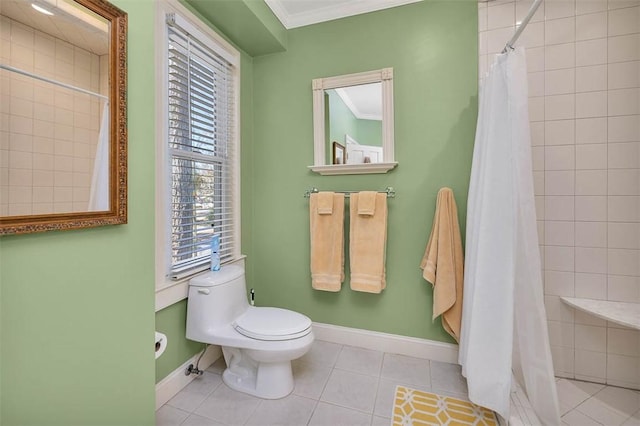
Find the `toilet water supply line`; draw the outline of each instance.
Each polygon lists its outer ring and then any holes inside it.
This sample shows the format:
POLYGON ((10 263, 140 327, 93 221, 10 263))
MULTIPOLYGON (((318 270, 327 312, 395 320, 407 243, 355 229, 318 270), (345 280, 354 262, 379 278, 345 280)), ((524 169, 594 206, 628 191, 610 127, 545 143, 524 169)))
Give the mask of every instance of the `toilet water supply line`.
POLYGON ((207 349, 209 345, 205 343, 205 346, 202 352, 198 358, 196 362, 196 365, 190 364, 185 370, 185 376, 188 376, 192 374, 203 375, 204 371, 199 369, 198 367, 200 361, 207 349))

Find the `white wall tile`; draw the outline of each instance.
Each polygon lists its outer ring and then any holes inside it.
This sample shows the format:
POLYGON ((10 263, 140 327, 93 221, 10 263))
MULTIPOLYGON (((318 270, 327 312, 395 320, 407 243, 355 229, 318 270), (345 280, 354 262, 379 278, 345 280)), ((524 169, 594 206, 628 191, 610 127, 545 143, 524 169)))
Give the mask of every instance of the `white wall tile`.
POLYGON ((550 344, 554 346, 568 347, 573 348, 574 346, 574 324, 570 323, 557 322, 553 321, 548 321, 549 336, 550 344))
POLYGON ((575 195, 575 173, 572 171, 545 171, 545 195, 555 196, 564 195, 575 195))
POLYGON ((575 195, 607 195, 607 170, 582 170, 576 172, 576 180, 575 195))
MULTIPOLYGON (((607 361, 607 379, 609 383, 616 383, 620 386, 637 388, 640 384, 640 378, 638 358, 636 355, 632 357, 623 355, 609 354, 607 361)), ((632 425, 634 423, 628 423, 632 425)))
POLYGON ((545 122, 531 122, 530 125, 530 129, 532 146, 541 146, 545 144, 545 122))
POLYGON ((549 20, 574 16, 575 12, 575 0, 546 0, 545 5, 545 19, 549 20))
POLYGON ((575 153, 576 157, 576 170, 587 169, 607 169, 607 144, 586 144, 584 145, 576 145, 576 149, 575 153))
POLYGON ((607 80, 607 66, 603 64, 603 65, 588 66, 576 68, 575 83, 575 88, 576 92, 586 92, 607 90, 608 81, 607 80))
MULTIPOLYGON (((570 94, 563 95, 545 96, 545 120, 555 120, 574 119, 576 112, 576 95, 570 94)), ((582 112, 583 108, 584 107, 580 106, 582 112)))
POLYGON ((611 37, 607 38, 608 44, 608 62, 611 63, 629 61, 635 61, 640 60, 640 34, 633 34, 621 36, 611 37))
POLYGON ((573 246, 575 241, 574 234, 574 221, 546 221, 545 226, 545 245, 562 246, 573 246))
POLYGON ((537 220, 541 220, 544 221, 545 217, 545 198, 544 196, 536 195, 534 194, 535 203, 536 215, 537 220))
POLYGON ((620 222, 616 223, 610 222, 608 225, 608 248, 633 249, 640 249, 640 223, 628 223, 620 222))
POLYGON ((576 17, 576 40, 581 41, 586 40, 597 39, 607 37, 607 12, 600 12, 591 14, 581 15, 576 17))
POLYGON ((607 294, 607 278, 606 274, 586 273, 580 273, 576 272, 575 277, 575 296, 581 298, 587 298, 599 300, 606 300, 607 294))
POLYGON ((486 3, 480 3, 479 1, 478 6, 478 31, 481 32, 486 31, 488 26, 488 8, 486 3))
POLYGON ((575 250, 575 268, 576 272, 592 273, 597 274, 602 274, 607 273, 607 251, 603 248, 598 248, 576 247, 575 250))
POLYGON ((544 173, 546 173, 542 170, 538 171, 533 171, 534 194, 535 195, 539 196, 544 195, 544 182, 545 178, 544 173))
POLYGON ((538 97, 529 97, 529 118, 531 122, 535 122, 544 121, 545 117, 545 97, 542 96, 538 97))
POLYGON ((607 118, 601 117, 597 117, 595 118, 579 119, 575 121, 576 143, 581 144, 591 144, 606 143, 608 139, 607 130, 607 118))
POLYGON ((599 91, 597 92, 593 92, 577 93, 575 96, 575 114, 576 118, 602 117, 607 116, 607 91, 599 91))
POLYGON ((575 374, 578 375, 594 378, 606 378, 606 354, 603 352, 596 352, 576 349, 575 354, 575 374))
MULTIPOLYGON (((548 272, 554 271, 556 272, 560 271, 573 273, 574 269, 574 247, 552 246, 545 246, 545 267, 548 272)), ((562 296, 573 296, 573 281, 571 281, 571 290, 569 291, 568 283, 564 280, 555 279, 545 272, 545 284, 551 292, 546 293, 562 296)), ((555 276, 558 274, 553 274, 551 275, 555 276)))
POLYGON ((636 88, 630 88, 626 89, 609 90, 608 95, 608 116, 629 115, 635 115, 640 114, 640 89, 636 88))
POLYGON ((575 217, 577 221, 607 221, 607 196, 575 196, 575 217))
POLYGON ((575 243, 576 247, 600 247, 604 248, 607 247, 607 222, 575 222, 575 243))
POLYGON ((608 195, 640 195, 640 170, 636 169, 608 169, 608 195))
POLYGON ((544 171, 544 156, 545 146, 534 146, 531 151, 532 155, 532 165, 533 171, 544 171))
POLYGON ((564 322, 574 322, 574 310, 570 306, 563 302, 561 300, 560 296, 549 295, 545 295, 545 307, 548 320, 564 322))
POLYGON ((576 0, 576 15, 579 15, 605 11, 607 10, 607 0, 576 0))
MULTIPOLYGON (((573 170, 575 167, 575 145, 559 145, 557 146, 548 146, 544 147, 545 157, 545 168, 547 171, 558 170, 573 170)), ((548 194, 551 195, 568 195, 566 194, 548 194)))
POLYGON ((640 270, 638 263, 638 250, 622 249, 608 249, 608 273, 614 275, 619 275, 636 276, 639 274, 640 270))
POLYGON ((508 27, 499 29, 489 30, 486 32, 487 42, 487 53, 492 54, 498 53, 502 51, 502 50, 513 35, 516 27, 508 27))
POLYGON ((622 8, 626 8, 640 5, 640 0, 608 0, 608 9, 611 10, 622 8))
POLYGON ((640 221, 640 197, 634 196, 608 196, 608 210, 607 214, 609 222, 635 222, 640 221))
MULTIPOLYGON (((575 327, 575 348, 595 352, 606 352, 606 342, 607 332, 605 327, 598 327, 576 324, 575 327)), ((593 374, 583 373, 582 374, 592 375, 593 374)))
POLYGON ((553 95, 575 93, 575 87, 576 83, 575 76, 575 68, 566 68, 568 69, 549 70, 544 73, 544 95, 553 95))
POLYGON ((574 196, 545 196, 544 207, 544 216, 545 220, 574 220, 575 215, 574 210, 574 196))
POLYGON ((640 140, 640 116, 636 115, 634 116, 626 116, 608 117, 608 122, 607 126, 608 132, 608 142, 636 142, 640 140))
POLYGON ((605 37, 601 39, 599 39, 584 41, 580 41, 575 44, 575 66, 588 66, 602 64, 606 64, 608 59, 608 41, 605 37))
POLYGON ((555 374, 559 375, 568 374, 572 375, 574 371, 574 349, 560 346, 551 345, 551 351, 553 359, 554 369, 555 374))
POLYGON ((628 8, 608 11, 608 22, 609 26, 608 31, 608 36, 616 36, 636 33, 640 32, 640 7, 628 8))
POLYGON ((545 21, 545 44, 549 45, 575 42, 576 18, 575 17, 567 17, 569 18, 564 18, 545 21))
POLYGON ((633 61, 629 62, 613 63, 608 65, 608 89, 614 89, 629 88, 640 87, 640 61, 633 61))
POLYGON ((494 6, 493 7, 490 3, 487 9, 487 29, 490 30, 507 27, 513 27, 515 20, 515 4, 512 2, 494 6))
POLYGON ((591 325, 593 326, 606 327, 607 323, 606 321, 598 318, 591 314, 579 310, 575 310, 574 317, 574 322, 577 324, 591 325))
MULTIPOLYGON (((640 142, 631 142, 629 143, 608 143, 608 168, 612 169, 627 168, 640 168, 640 142)), ((625 196, 630 194, 621 194, 625 196)))
POLYGON ((632 276, 615 275, 612 274, 608 275, 607 290, 607 300, 614 301, 632 302, 636 301, 636 302, 640 301, 640 294, 638 277, 632 276))
POLYGON ((535 48, 527 48, 527 72, 537 72, 545 70, 545 47, 537 47, 535 48))
MULTIPOLYGON (((572 68, 576 65, 577 57, 577 45, 573 43, 566 43, 557 45, 545 46, 544 51, 545 65, 545 69, 548 70, 568 68, 572 68)), ((604 46, 605 53, 603 62, 599 63, 606 63, 606 40, 604 46)), ((580 52, 582 55, 582 50, 580 52)))
POLYGON ((545 96, 545 72, 534 72, 532 73, 528 73, 528 90, 529 96, 545 96))
POLYGON ((545 132, 545 145, 572 145, 575 141, 575 120, 548 120, 544 122, 545 132))

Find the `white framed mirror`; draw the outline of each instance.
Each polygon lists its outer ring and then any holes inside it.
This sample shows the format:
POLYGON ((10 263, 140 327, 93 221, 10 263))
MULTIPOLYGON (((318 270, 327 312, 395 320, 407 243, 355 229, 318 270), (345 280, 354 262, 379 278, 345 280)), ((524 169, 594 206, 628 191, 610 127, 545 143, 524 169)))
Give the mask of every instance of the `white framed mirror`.
POLYGON ((312 80, 313 100, 314 153, 314 164, 308 167, 313 171, 323 175, 386 173, 397 165, 394 156, 393 68, 385 68, 380 70, 316 79, 312 80))

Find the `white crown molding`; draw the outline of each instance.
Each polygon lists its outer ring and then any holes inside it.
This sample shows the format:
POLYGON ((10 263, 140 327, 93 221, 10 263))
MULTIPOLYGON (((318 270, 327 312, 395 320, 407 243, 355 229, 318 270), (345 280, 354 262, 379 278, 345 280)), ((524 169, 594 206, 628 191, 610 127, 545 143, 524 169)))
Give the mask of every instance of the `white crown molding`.
POLYGON ((295 14, 289 14, 280 0, 264 0, 286 29, 290 29, 351 16, 414 3, 423 0, 372 0, 360 1, 356 0, 340 6, 331 5, 295 14))

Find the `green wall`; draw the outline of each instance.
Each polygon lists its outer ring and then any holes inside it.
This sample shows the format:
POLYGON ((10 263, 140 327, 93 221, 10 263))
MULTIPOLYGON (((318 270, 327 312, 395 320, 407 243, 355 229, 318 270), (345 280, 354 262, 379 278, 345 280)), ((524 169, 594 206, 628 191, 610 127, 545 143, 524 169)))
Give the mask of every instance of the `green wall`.
POLYGON ((302 312, 319 322, 450 342, 438 321, 432 323, 432 288, 421 276, 419 265, 430 232, 438 188, 445 186, 453 188, 459 208, 460 220, 464 221, 477 107, 477 6, 476 2, 424 1, 405 6, 291 30, 287 52, 254 58, 254 143, 251 147, 251 188, 243 187, 243 198, 248 190, 252 199, 250 242, 243 246, 250 273, 249 285, 255 288, 257 304, 279 306, 302 312), (313 161, 312 96, 311 81, 315 78, 379 69, 385 67, 394 67, 395 127, 396 159, 400 166, 386 175, 319 176, 306 169, 313 161), (351 190, 396 188, 398 197, 389 201, 387 260, 387 289, 380 295, 352 292, 346 282, 339 293, 313 291, 310 284, 308 200, 302 197, 305 190, 313 186, 326 190, 336 189, 351 190))
POLYGON ((1 335, 1 425, 153 425, 155 404, 153 351, 154 313, 154 111, 153 107, 155 89, 154 72, 154 0, 112 0, 115 5, 128 12, 128 90, 129 206, 128 224, 82 230, 0 237, 1 335))

